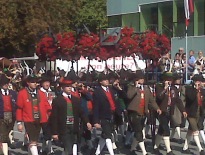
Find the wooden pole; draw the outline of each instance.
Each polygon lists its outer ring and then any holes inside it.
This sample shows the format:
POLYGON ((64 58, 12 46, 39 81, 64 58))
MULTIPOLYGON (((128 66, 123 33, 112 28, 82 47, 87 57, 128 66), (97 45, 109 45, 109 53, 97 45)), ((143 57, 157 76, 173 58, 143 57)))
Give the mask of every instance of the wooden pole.
POLYGON ((77 59, 76 64, 77 70, 76 68, 77 76, 79 71, 78 68, 78 61, 77 59))
POLYGON ((115 73, 115 57, 113 57, 113 70, 115 73))
POLYGON ((122 70, 124 66, 124 57, 122 55, 121 67, 122 70))
POLYGON ((88 65, 86 78, 86 83, 88 80, 89 73, 90 65, 90 58, 88 61, 88 65))
POLYGON ((52 65, 51 67, 52 64, 50 59, 50 72, 52 69, 52 65))

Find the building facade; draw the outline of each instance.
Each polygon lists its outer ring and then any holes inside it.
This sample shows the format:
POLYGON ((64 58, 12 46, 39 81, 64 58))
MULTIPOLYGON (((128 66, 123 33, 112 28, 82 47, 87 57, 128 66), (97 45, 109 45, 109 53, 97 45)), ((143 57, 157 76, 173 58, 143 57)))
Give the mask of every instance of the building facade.
MULTIPOLYGON (((184 0, 107 0, 107 13, 109 25, 109 29, 112 29, 116 27, 122 27, 126 26, 134 28, 136 32, 143 32, 148 29, 153 29, 160 33, 163 33, 170 37, 172 42, 172 52, 171 50, 172 55, 177 52, 179 47, 185 47, 185 21, 184 4, 184 0)), ((194 13, 191 17, 187 32, 188 36, 188 50, 194 49, 195 51, 202 50, 205 52, 205 0, 194 0, 194 13)))

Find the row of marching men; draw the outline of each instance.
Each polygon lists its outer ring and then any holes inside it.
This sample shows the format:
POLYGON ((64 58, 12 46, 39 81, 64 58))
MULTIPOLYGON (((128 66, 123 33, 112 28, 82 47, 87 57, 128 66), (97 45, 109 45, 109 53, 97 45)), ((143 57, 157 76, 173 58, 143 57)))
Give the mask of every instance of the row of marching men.
MULTIPOLYGON (((29 140, 29 145, 28 150, 29 154, 38 155, 37 143, 41 128, 43 130, 44 142, 43 141, 42 153, 46 147, 49 154, 54 153, 51 144, 51 140, 58 140, 62 142, 64 150, 63 154, 77 154, 80 134, 80 125, 82 120, 85 131, 88 133, 94 128, 103 130, 96 149, 93 153, 97 155, 101 153, 102 149, 106 145, 110 155, 117 153, 117 149, 113 137, 115 124, 122 125, 122 112, 127 111, 128 120, 130 128, 134 135, 129 154, 136 154, 135 149, 138 144, 144 155, 148 154, 144 143, 143 132, 146 117, 152 111, 156 111, 156 116, 159 122, 159 127, 155 137, 154 150, 154 154, 160 154, 159 146, 162 139, 163 139, 167 150, 167 154, 172 155, 175 153, 171 150, 170 141, 170 129, 169 122, 171 121, 174 129, 178 130, 181 123, 179 119, 182 116, 188 120, 189 126, 183 149, 183 153, 190 153, 189 144, 192 135, 193 136, 199 150, 200 154, 205 154, 199 139, 199 132, 204 140, 205 138, 203 131, 204 111, 204 103, 203 99, 204 87, 203 77, 200 75, 193 76, 193 84, 186 86, 184 95, 180 88, 180 76, 169 73, 163 73, 163 84, 157 84, 155 90, 151 91, 150 87, 144 84, 144 75, 142 71, 137 71, 133 76, 131 83, 126 90, 120 86, 119 79, 115 79, 111 86, 109 82, 108 76, 104 74, 100 74, 98 78, 99 86, 90 92, 84 85, 79 85, 71 78, 67 77, 59 79, 60 89, 59 94, 53 99, 50 87, 50 81, 48 77, 42 78, 40 82, 40 88, 37 87, 37 78, 34 76, 28 76, 26 79, 26 87, 18 92, 8 90, 9 80, 6 76, 2 75, 0 78, 1 95, 0 106, 0 141, 2 144, 2 150, 4 155, 8 155, 8 137, 9 133, 12 129, 16 120, 18 130, 22 132, 24 127, 29 140), (127 107, 123 109, 119 99, 123 99, 127 107), (176 108, 180 114, 178 118, 176 114, 176 108), (183 104, 183 94, 186 104, 183 104)), ((92 138, 88 135, 87 139, 88 141, 92 138)))

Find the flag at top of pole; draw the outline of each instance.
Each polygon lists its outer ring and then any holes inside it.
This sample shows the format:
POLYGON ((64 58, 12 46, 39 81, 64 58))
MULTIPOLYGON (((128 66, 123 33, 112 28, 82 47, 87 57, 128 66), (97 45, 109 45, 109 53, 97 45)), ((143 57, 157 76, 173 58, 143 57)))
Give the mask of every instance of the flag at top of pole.
POLYGON ((186 20, 185 21, 187 27, 189 25, 190 17, 193 13, 194 11, 194 5, 193 0, 184 0, 184 4, 185 14, 186 20))

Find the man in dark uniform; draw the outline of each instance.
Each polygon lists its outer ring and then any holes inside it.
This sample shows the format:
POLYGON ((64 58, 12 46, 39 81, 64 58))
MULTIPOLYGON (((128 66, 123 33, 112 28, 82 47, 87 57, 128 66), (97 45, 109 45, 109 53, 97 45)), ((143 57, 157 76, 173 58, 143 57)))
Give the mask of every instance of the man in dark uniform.
POLYGON ((8 155, 8 148, 9 136, 9 132, 14 129, 13 128, 15 120, 16 104, 17 94, 15 91, 9 90, 8 89, 10 80, 9 82, 9 80, 3 73, 0 78, 0 86, 1 90, 0 93, 0 143, 2 143, 2 150, 4 155, 8 155))
MULTIPOLYGON (((204 125, 203 125, 205 117, 205 111, 204 111, 200 118, 200 122, 201 124, 199 129, 200 135, 203 141, 203 146, 205 146, 205 138, 204 125)), ((205 106, 205 96, 204 98, 205 94, 205 78, 203 77, 201 84, 201 89, 202 87, 201 92, 203 97, 202 98, 202 105, 205 106)))
POLYGON ((143 139, 143 135, 142 131, 144 127, 145 117, 146 119, 146 114, 148 114, 148 104, 150 104, 153 108, 153 109, 157 111, 157 113, 161 114, 161 111, 156 103, 152 94, 149 88, 149 87, 143 85, 144 83, 144 74, 141 70, 137 70, 134 76, 135 76, 133 82, 134 80, 134 85, 133 85, 129 87, 128 88, 127 96, 129 100, 128 109, 127 107, 128 112, 128 116, 130 121, 131 127, 135 135, 134 134, 134 139, 131 146, 131 154, 134 155, 136 154, 134 150, 135 150, 138 143, 140 147, 143 155, 147 155, 147 151, 146 151, 143 139))
MULTIPOLYGON (((176 104, 175 104, 173 108, 174 108, 174 115, 171 115, 171 120, 170 125, 172 129, 171 135, 170 138, 173 142, 174 138, 175 132, 176 129, 179 139, 176 140, 181 143, 182 143, 181 134, 181 127, 180 129, 182 122, 183 124, 184 118, 183 119, 182 115, 179 109, 176 104)), ((181 95, 184 95, 183 92, 184 87, 183 86, 181 83, 182 79, 182 76, 178 75, 180 74, 174 73, 173 76, 173 80, 172 84, 173 88, 176 88, 177 89, 179 93, 179 96, 182 100, 183 96, 181 95)), ((183 99, 182 102, 180 102, 184 105, 182 106, 185 106, 183 99)))
POLYGON ((65 155, 71 154, 73 155, 77 155, 77 143, 79 132, 79 127, 80 117, 86 124, 88 129, 91 130, 92 128, 91 124, 88 121, 88 119, 84 114, 82 110, 80 98, 79 98, 72 94, 72 87, 73 81, 69 80, 71 79, 62 78, 60 82, 63 91, 61 95, 54 99, 52 105, 52 110, 50 120, 52 136, 54 140, 58 140, 58 139, 63 142, 64 152, 65 155))
POLYGON ((200 118, 203 117, 204 113, 204 106, 202 100, 203 99, 202 92, 201 82, 203 77, 201 76, 203 75, 195 74, 192 79, 193 81, 193 83, 189 86, 187 86, 185 91, 186 103, 186 109, 188 114, 188 118, 189 125, 183 149, 184 154, 185 153, 190 153, 190 150, 188 149, 188 145, 190 141, 192 136, 193 136, 195 142, 199 150, 200 154, 201 155, 205 155, 205 153, 201 145, 199 138, 199 130, 203 124, 204 123, 200 123, 200 118))
POLYGON ((98 81, 100 84, 101 85, 97 88, 95 90, 93 94, 93 114, 94 126, 97 128, 102 128, 102 134, 98 144, 98 146, 95 154, 98 155, 99 155, 101 151, 105 145, 105 143, 107 147, 110 155, 114 155, 114 153, 112 143, 112 139, 111 141, 113 131, 114 129, 114 119, 116 115, 119 116, 121 115, 121 112, 119 103, 117 102, 116 101, 114 94, 115 94, 113 89, 110 86, 109 88, 109 83, 108 76, 102 73, 99 76, 98 81))
POLYGON ((186 114, 185 109, 179 96, 179 92, 176 87, 171 84, 173 77, 173 73, 169 72, 165 72, 162 76, 163 76, 164 83, 156 86, 156 100, 158 105, 162 111, 162 114, 158 116, 159 123, 159 127, 158 132, 156 136, 154 150, 155 154, 160 154, 159 150, 158 148, 161 141, 163 138, 166 147, 167 153, 167 155, 172 155, 174 154, 171 149, 170 144, 170 130, 169 123, 171 114, 172 115, 174 115, 174 107, 176 103, 176 105, 183 114, 185 118, 187 116, 187 112, 186 114))

